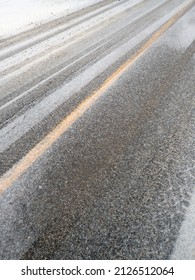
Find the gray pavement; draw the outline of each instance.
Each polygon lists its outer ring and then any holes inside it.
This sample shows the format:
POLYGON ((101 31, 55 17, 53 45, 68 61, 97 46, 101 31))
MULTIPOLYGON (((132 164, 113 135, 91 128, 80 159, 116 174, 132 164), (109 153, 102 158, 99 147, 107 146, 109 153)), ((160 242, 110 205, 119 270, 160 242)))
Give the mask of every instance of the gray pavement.
MULTIPOLYGON (((195 60, 194 54, 195 48, 195 8, 192 4, 187 12, 150 46, 146 48, 140 57, 119 77, 111 85, 97 101, 42 154, 0 194, 0 259, 194 259, 195 237, 194 220, 194 195, 195 171, 194 166, 195 152, 194 148, 195 102, 194 88, 195 60)), ((9 64, 4 58, 0 94, 0 125, 1 175, 3 179, 19 161, 84 100, 99 88, 106 79, 141 48, 160 28, 188 3, 195 3, 187 1, 151 1, 140 2, 129 8, 127 1, 103 1, 105 6, 112 2, 118 7, 118 13, 109 8, 110 18, 105 18, 102 11, 102 22, 96 24, 87 31, 79 30, 64 49, 53 46, 47 50, 48 57, 43 56, 42 51, 32 56, 34 44, 28 47, 29 63, 12 60, 13 53, 8 54, 9 64), (122 4, 126 7, 123 11, 122 4)), ((22 56, 16 44, 21 44, 22 40, 36 40, 37 33, 30 31, 14 39, 16 58, 22 56)), ((1 47, 5 54, 7 46, 5 41, 1 47)))

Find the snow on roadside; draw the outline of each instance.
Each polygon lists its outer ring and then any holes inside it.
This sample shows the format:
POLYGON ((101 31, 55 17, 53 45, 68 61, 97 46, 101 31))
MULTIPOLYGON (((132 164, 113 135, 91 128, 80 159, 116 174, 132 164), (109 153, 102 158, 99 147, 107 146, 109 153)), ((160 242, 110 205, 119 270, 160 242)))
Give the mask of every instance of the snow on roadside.
POLYGON ((11 35, 18 33, 31 28, 48 21, 52 20, 61 16, 69 14, 75 11, 91 5, 98 2, 100 2, 103 0, 0 0, 0 38, 4 38, 11 35))

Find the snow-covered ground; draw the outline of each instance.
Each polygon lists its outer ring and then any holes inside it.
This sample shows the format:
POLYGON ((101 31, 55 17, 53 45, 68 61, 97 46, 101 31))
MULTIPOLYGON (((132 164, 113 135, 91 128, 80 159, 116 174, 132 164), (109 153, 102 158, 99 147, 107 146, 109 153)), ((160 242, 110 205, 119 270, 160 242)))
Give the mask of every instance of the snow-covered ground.
POLYGON ((0 0, 0 38, 9 36, 33 27, 56 18, 60 17, 60 16, 69 14, 75 11, 98 2, 100 2, 103 0, 0 0))

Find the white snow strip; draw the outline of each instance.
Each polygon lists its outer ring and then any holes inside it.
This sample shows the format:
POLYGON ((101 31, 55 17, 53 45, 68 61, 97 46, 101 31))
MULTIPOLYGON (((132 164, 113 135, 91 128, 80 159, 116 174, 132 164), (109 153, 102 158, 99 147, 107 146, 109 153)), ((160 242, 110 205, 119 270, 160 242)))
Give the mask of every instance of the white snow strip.
POLYGON ((82 60, 82 59, 86 57, 109 42, 110 41, 107 41, 95 48, 93 50, 82 56, 80 56, 80 58, 74 61, 62 69, 54 73, 54 74, 43 80, 39 83, 34 86, 28 90, 19 95, 5 104, 0 107, 0 111, 6 108, 10 105, 17 101, 28 94, 33 90, 34 90, 51 79, 54 78, 75 64, 82 60))

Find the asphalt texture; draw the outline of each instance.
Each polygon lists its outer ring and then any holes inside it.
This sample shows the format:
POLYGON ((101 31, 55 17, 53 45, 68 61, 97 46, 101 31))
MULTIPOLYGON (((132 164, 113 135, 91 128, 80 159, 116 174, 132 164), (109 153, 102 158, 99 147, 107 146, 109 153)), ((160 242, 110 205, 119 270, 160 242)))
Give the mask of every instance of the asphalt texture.
MULTIPOLYGON (((194 227, 189 227, 189 208, 191 220, 195 215, 194 211, 195 155, 194 145, 195 113, 195 55, 195 8, 193 0, 187 12, 182 16, 132 63, 124 73, 114 81, 98 100, 75 122, 41 155, 8 187, 0 193, 0 259, 167 259, 176 258, 193 259, 195 250, 189 250, 189 246, 195 248, 194 240, 194 227)), ((34 147, 84 100, 96 91, 107 78, 140 49, 158 29, 189 1, 137 1, 130 7, 130 1, 104 1, 69 17, 66 23, 72 25, 72 21, 84 15, 95 20, 91 23, 84 19, 74 30, 67 35, 68 28, 63 35, 66 40, 61 42, 54 38, 60 34, 59 28, 63 21, 56 21, 47 26, 5 39, 0 44, 0 58, 2 49, 0 89, 0 134, 1 166, 0 173, 2 178, 34 147), (6 50, 11 44, 14 48, 6 54, 6 50), (55 28, 52 37, 46 33, 55 28), (21 45, 26 39, 32 42, 21 45), (94 10, 98 15, 89 16, 94 10), (28 54, 26 58, 22 55, 24 51, 28 54), (39 39, 45 31, 44 39, 39 39), (40 42, 46 45, 37 47, 40 42)))

